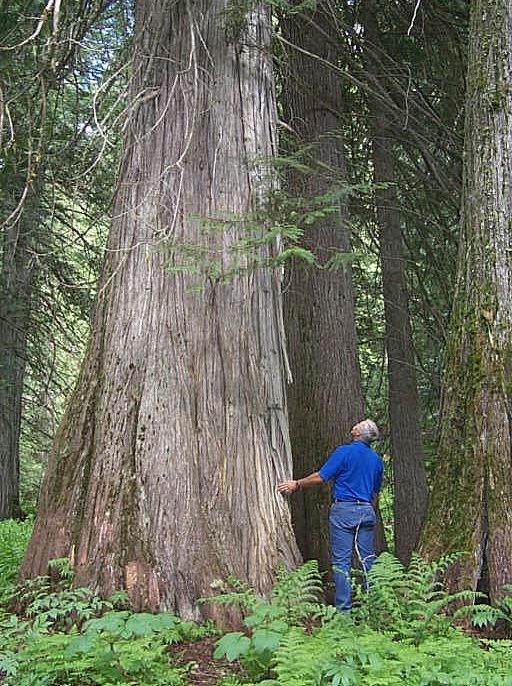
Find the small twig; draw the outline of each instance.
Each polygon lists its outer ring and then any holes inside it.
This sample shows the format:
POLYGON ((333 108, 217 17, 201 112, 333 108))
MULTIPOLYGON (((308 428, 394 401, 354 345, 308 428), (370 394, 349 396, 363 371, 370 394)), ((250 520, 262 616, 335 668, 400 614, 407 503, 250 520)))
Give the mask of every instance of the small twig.
MULTIPOLYGON (((23 46, 35 39, 41 31, 45 22, 53 7, 55 0, 48 0, 47 4, 43 10, 40 16, 36 27, 32 34, 18 44, 11 46, 0 46, 0 50, 7 51, 14 50, 23 46)), ((60 5, 60 0, 58 0, 55 8, 54 25, 54 31, 56 28, 56 23, 58 19, 58 13, 60 5)))
POLYGON ((419 7, 421 3, 421 0, 417 0, 414 10, 410 25, 409 26, 407 33, 408 37, 410 34, 414 26, 414 25, 419 7))

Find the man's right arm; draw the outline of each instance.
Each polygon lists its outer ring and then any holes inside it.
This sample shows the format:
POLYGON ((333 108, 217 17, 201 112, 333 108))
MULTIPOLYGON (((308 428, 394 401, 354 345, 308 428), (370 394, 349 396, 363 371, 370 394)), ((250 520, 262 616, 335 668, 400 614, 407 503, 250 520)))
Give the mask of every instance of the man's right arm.
POLYGON ((278 485, 278 491, 284 494, 295 492, 303 488, 308 488, 325 482, 318 472, 313 472, 307 476, 297 480, 291 480, 283 482, 278 485))

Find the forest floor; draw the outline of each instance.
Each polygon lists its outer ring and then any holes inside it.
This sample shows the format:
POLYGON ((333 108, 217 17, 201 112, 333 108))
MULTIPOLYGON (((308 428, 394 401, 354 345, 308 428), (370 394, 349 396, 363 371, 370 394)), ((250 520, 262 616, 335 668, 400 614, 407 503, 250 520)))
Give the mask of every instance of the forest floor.
POLYGON ((185 642, 171 647, 179 663, 189 668, 187 676, 187 681, 193 686, 216 686, 221 679, 233 674, 239 673, 240 669, 237 663, 229 663, 225 660, 217 660, 213 658, 213 654, 218 636, 207 636, 198 640, 185 642))
MULTIPOLYGON (((242 676, 240 666, 235 662, 230 664, 225 660, 217 660, 213 658, 216 642, 219 636, 207 636, 198 640, 181 643, 172 647, 176 661, 184 666, 188 666, 189 670, 186 679, 193 686, 217 686, 220 680, 232 674, 242 676)), ((509 626, 487 630, 472 629, 467 632, 477 638, 495 640, 511 638, 509 626)))
MULTIPOLYGON (((168 648, 168 652, 172 654, 172 664, 187 667, 186 682, 193 686, 216 686, 222 680, 231 675, 240 677, 242 682, 244 676, 242 670, 237 662, 229 663, 226 659, 218 660, 213 657, 216 642, 220 636, 210 635, 196 640, 174 644, 168 648)), ((498 640, 511 637, 509 627, 500 630, 482 631, 473 629, 467 632, 477 638, 498 640)), ((3 682, 4 676, 0 671, 0 683, 3 682)))

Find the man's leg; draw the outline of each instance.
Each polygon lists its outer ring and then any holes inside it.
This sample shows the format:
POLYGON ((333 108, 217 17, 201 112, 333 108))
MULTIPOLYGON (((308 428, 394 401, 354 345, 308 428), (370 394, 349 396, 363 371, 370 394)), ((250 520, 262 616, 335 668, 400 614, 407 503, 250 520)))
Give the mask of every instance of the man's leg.
POLYGON ((350 505, 343 503, 333 503, 330 510, 329 525, 332 563, 335 586, 335 605, 338 610, 345 611, 351 609, 351 594, 350 573, 353 543, 354 539, 354 531, 350 517, 350 505))
POLYGON ((367 574, 376 559, 374 545, 374 531, 376 519, 374 509, 370 506, 361 506, 362 511, 364 507, 364 512, 361 512, 360 522, 356 528, 355 533, 354 548, 361 565, 364 576, 365 587, 367 588, 367 574))

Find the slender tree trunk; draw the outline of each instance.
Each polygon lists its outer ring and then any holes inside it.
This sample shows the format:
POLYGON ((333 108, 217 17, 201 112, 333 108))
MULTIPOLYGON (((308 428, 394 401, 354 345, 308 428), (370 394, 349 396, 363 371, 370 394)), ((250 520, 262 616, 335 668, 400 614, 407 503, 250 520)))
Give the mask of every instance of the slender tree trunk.
MULTIPOLYGON (((32 292, 37 261, 38 232, 42 216, 41 197, 44 175, 41 148, 44 103, 46 96, 46 83, 43 77, 37 78, 36 101, 31 100, 34 92, 27 83, 24 56, 11 57, 14 52, 0 50, 0 309, 0 519, 21 516, 20 499, 20 441, 24 384, 27 359, 27 343, 31 318, 32 292)), ((0 26, 0 43, 9 45, 16 34, 8 13, 5 26, 0 26)))
POLYGON ((2 259, 0 285, 0 519, 21 517, 21 512, 19 492, 21 416, 26 358, 27 339, 30 321, 30 297, 34 265, 33 255, 30 249, 31 220, 36 220, 27 206, 19 220, 5 227, 2 233, 2 259))
MULTIPOLYGON (((287 507, 274 485, 292 470, 283 375, 284 360, 280 287, 276 271, 264 264, 275 252, 259 212, 272 183, 269 161, 275 151, 275 107, 270 53, 270 18, 265 3, 254 2, 243 17, 233 15, 226 0, 158 0, 137 1, 130 117, 126 127, 124 156, 90 344, 78 384, 57 437, 47 471, 34 533, 21 572, 22 578, 44 572, 49 558, 70 557, 78 584, 87 584, 104 595, 124 586, 136 607, 167 609, 189 617, 199 617, 198 598, 215 592, 229 574, 241 579, 263 594, 269 591, 279 561, 295 566, 300 560, 287 507), (250 253, 241 245, 259 245, 250 253)), ((200 606, 206 615, 215 609, 200 606)))
MULTIPOLYGON (((408 564, 412 552, 418 544, 428 499, 428 494, 421 433, 414 353, 409 308, 405 261, 395 175, 395 153, 393 147, 393 126, 389 116, 378 102, 370 96, 370 132, 373 149, 373 164, 376 189, 377 216, 386 327, 386 340, 391 450, 393 469, 394 553, 404 564, 408 564)), ((365 0, 364 7, 365 34, 367 49, 366 63, 370 82, 378 83, 385 78, 384 59, 380 44, 374 0, 365 0)), ((386 90, 385 85, 381 84, 381 90, 386 90)))
POLYGON ((510 287, 512 271, 510 246, 512 207, 512 93, 509 86, 512 76, 512 6, 506 1, 476 0, 472 2, 467 86, 464 184, 458 278, 446 360, 439 449, 427 521, 422 540, 422 552, 431 556, 456 551, 466 553, 450 572, 448 581, 453 588, 483 588, 493 602, 500 595, 503 585, 512 583, 512 435, 510 397, 512 382, 511 348, 512 298, 510 287))
MULTIPOLYGON (((390 435, 393 473, 394 553, 404 564, 408 564, 411 554, 418 544, 428 499, 428 495, 420 425, 414 354, 408 304, 408 297, 400 222, 397 207, 395 188, 391 185, 376 191, 377 213, 386 327, 387 371, 388 375, 390 435)), ((372 138, 374 146, 374 176, 376 183, 393 184, 393 150, 375 133, 372 138)), ((385 128, 381 128, 380 133, 385 135, 385 128)))
MULTIPOLYGON (((287 44, 288 58, 283 95, 285 122, 293 132, 286 151, 300 157, 301 149, 308 151, 301 160, 311 168, 307 174, 291 171, 288 175, 288 190, 297 200, 308 199, 313 209, 322 208, 321 195, 325 205, 337 204, 338 209, 306 226, 302 245, 314 253, 323 269, 292 262, 286 272, 284 298, 286 331, 293 382, 288 388, 289 411, 295 475, 300 476, 318 469, 335 446, 349 439, 349 430, 364 414, 356 334, 350 259, 340 260, 338 269, 327 268, 332 259, 350 253, 350 233, 343 191, 346 179, 342 129, 342 90, 338 75, 326 65, 336 65, 339 54, 336 22, 327 3, 319 3, 317 9, 306 16, 292 15, 283 22, 282 30, 287 44)), ((294 524, 298 542, 304 557, 319 559, 322 569, 329 569, 328 516, 329 500, 327 487, 302 491, 293 501, 294 524)))

